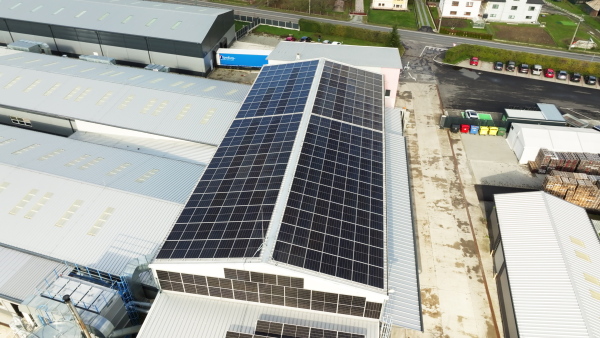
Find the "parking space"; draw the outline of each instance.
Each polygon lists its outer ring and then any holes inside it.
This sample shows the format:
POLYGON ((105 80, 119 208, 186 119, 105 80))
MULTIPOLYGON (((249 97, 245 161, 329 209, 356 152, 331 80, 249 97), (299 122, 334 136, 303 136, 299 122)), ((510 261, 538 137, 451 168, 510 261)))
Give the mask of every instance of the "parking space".
MULTIPOLYGON (((455 66, 463 67, 469 69, 473 69, 482 71, 491 72, 524 78, 555 83, 572 86, 579 87, 594 89, 600 89, 600 88, 597 82, 593 85, 589 85, 584 83, 584 74, 581 74, 581 78, 580 82, 572 82, 569 78, 565 80, 560 80, 555 77, 551 78, 544 77, 544 73, 537 75, 533 75, 530 70, 527 74, 517 72, 518 68, 514 71, 498 70, 494 70, 494 62, 485 62, 480 60, 478 66, 471 66, 469 60, 464 60, 455 66)), ((554 69, 555 73, 559 73, 560 69, 554 69)), ((534 65, 528 65, 531 67, 534 65)))

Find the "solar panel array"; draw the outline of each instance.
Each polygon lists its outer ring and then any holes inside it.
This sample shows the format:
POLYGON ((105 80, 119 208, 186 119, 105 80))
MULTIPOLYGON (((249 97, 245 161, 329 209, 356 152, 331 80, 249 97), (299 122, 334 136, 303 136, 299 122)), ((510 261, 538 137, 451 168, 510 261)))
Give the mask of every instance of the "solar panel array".
MULTIPOLYGON (((372 122, 375 116, 381 117, 383 109, 380 102, 371 108, 371 112, 358 111, 359 119, 355 120, 353 115, 338 115, 339 120, 315 115, 311 117, 274 252, 274 260, 380 288, 384 287, 384 269, 383 142, 383 132, 344 122, 350 120, 365 125, 372 125, 365 116, 370 116, 372 122)), ((362 82, 363 86, 382 86, 382 80, 380 76, 376 84, 362 82)), ((317 97, 327 89, 322 80, 317 97)), ((315 105, 313 112, 323 116, 323 110, 315 105)), ((360 83, 356 83, 354 91, 361 90, 360 83)), ((341 104, 342 112, 348 106, 341 104)), ((380 123, 376 126, 381 129, 380 123)))
POLYGON ((309 61, 300 63, 264 67, 261 73, 226 135, 156 258, 204 258, 257 257, 264 239, 302 115, 318 61, 309 61))

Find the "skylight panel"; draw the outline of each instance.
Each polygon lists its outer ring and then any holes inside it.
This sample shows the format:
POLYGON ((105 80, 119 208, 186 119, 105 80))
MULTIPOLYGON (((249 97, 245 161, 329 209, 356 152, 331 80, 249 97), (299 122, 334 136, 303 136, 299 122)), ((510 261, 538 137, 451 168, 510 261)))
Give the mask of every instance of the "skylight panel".
POLYGON ((203 90, 204 92, 208 92, 213 90, 217 87, 215 86, 210 86, 208 87, 203 90))
POLYGON ((41 5, 36 7, 32 10, 31 11, 31 12, 35 12, 42 8, 44 6, 41 5))
POLYGON ((80 13, 75 16, 75 18, 78 18, 84 15, 87 11, 81 11, 80 13))
POLYGON ((150 20, 146 25, 148 27, 149 27, 157 21, 157 18, 154 18, 150 20))
POLYGON ((150 109, 156 102, 158 100, 154 99, 150 99, 152 100, 149 100, 145 107, 139 112, 142 114, 146 114, 150 109))
POLYGON ((139 75, 129 78, 129 80, 135 80, 143 77, 143 75, 139 75))
POLYGON ((179 120, 183 119, 188 112, 191 108, 191 104, 187 104, 186 106, 182 108, 182 109, 176 117, 177 120, 179 120))
POLYGON ((115 72, 116 71, 111 71, 113 70, 105 72, 104 72, 99 75, 102 75, 103 76, 111 74, 115 72))
POLYGON ((58 14, 64 10, 64 8, 61 8, 59 9, 53 13, 53 15, 57 15, 58 14))
POLYGON ((30 91, 36 87, 40 82, 41 84, 41 79, 40 81, 39 79, 35 81, 29 86, 26 89, 22 90, 26 93, 30 91))
POLYGON ((166 106, 169 102, 170 101, 163 101, 154 111, 152 114, 154 116, 158 116, 166 106))
POLYGON ((12 10, 13 10, 20 6, 22 3, 18 3, 16 4, 9 8, 12 10))
POLYGON ((111 13, 106 13, 102 15, 98 20, 98 21, 102 21, 107 18, 110 14, 111 13))
POLYGON ((136 179, 136 182, 141 183, 145 182, 147 180, 158 172, 159 172, 159 169, 153 169, 151 170, 150 170, 143 175, 136 179))
POLYGON ((82 73, 88 72, 93 70, 97 68, 91 67, 93 68, 89 68, 79 71, 82 73))
POLYGON ((11 184, 8 182, 2 182, 4 183, 0 184, 0 193, 1 193, 11 184))
POLYGON ((23 197, 21 201, 17 203, 17 205, 10 210, 9 214, 14 215, 15 215, 24 207, 34 198, 38 191, 37 189, 32 189, 23 197))
POLYGON ((233 90, 232 90, 226 93, 226 95, 231 95, 237 92, 239 90, 235 89, 233 90))
POLYGON ((111 77, 115 77, 120 75, 125 73, 123 72, 118 72, 116 73, 109 76, 111 77))
POLYGON ((157 78, 155 79, 149 82, 152 83, 157 83, 163 80, 163 78, 157 78))
POLYGON ((39 201, 26 213, 24 217, 30 219, 34 217, 53 195, 53 193, 46 193, 39 201))
POLYGON ((50 63, 43 65, 45 67, 55 65, 59 63, 57 62, 53 62, 51 63, 50 63))
POLYGON ((96 104, 98 106, 99 106, 103 105, 106 101, 107 100, 113 95, 113 93, 112 91, 108 91, 96 104))
POLYGON ((56 83, 55 85, 51 87, 48 91, 45 92, 47 93, 44 93, 44 96, 48 96, 54 92, 61 84, 60 83, 56 83))
POLYGON ((214 114, 216 112, 216 108, 210 108, 206 114, 205 114, 203 118, 200 122, 200 124, 204 124, 208 123, 208 122, 214 114))
POLYGON ((78 163, 91 156, 86 154, 78 158, 73 160, 65 165, 67 167, 69 167, 73 166, 78 163))
POLYGON ((182 81, 179 81, 177 82, 176 82, 172 84, 171 83, 171 87, 176 87, 186 82, 182 81))
POLYGON ((10 138, 12 139, 7 139, 1 142, 0 141, 0 146, 2 146, 13 142, 14 141, 16 140, 14 139, 10 138))
POLYGON ((111 172, 107 173, 108 176, 112 176, 117 174, 119 173, 128 167, 131 166, 131 163, 123 163, 118 167, 112 170, 111 172))
POLYGON ((65 70, 77 67, 76 65, 71 65, 69 66, 67 66, 60 69, 65 70))
POLYGON ((96 236, 98 233, 102 228, 113 213, 114 213, 115 209, 111 207, 107 207, 103 213, 102 214, 89 231, 88 235, 92 236, 96 236))
POLYGON ((100 157, 99 157, 79 167, 79 169, 83 170, 87 169, 92 166, 104 160, 104 158, 100 157))
POLYGON ((181 25, 182 21, 178 21, 178 22, 174 24, 171 28, 171 30, 175 30, 181 25))
POLYGON ((10 82, 8 84, 4 86, 4 89, 8 89, 10 88, 19 81, 22 77, 18 76, 16 77, 10 82))
POLYGON ((130 15, 124 19, 124 20, 120 23, 125 24, 130 21, 133 17, 133 15, 130 15))
POLYGON ((38 62, 41 60, 39 59, 33 59, 35 60, 31 60, 24 63, 26 64, 30 64, 33 63, 38 62))
POLYGON ((44 161, 60 154, 66 150, 62 149, 58 149, 53 152, 39 158, 37 160, 44 161))
POLYGON ((122 109, 126 108, 127 105, 133 100, 134 96, 132 95, 130 95, 120 104, 118 108, 122 110, 122 109))
POLYGON ((31 145, 16 151, 11 154, 15 155, 19 155, 35 148, 39 147, 41 145, 39 144, 33 144, 31 145))
POLYGON ((181 87, 181 88, 185 88, 186 89, 196 84, 192 82, 187 84, 186 84, 181 87))
POLYGON ((76 200, 68 209, 63 215, 57 222, 55 226, 59 227, 63 227, 64 225, 80 207, 83 203, 83 201, 81 200, 76 200))
POLYGON ((77 86, 68 94, 64 97, 64 100, 69 100, 82 89, 81 88, 80 86, 77 86))
POLYGON ((75 101, 78 102, 82 101, 85 97, 86 96, 91 92, 91 88, 88 88, 76 98, 75 101))

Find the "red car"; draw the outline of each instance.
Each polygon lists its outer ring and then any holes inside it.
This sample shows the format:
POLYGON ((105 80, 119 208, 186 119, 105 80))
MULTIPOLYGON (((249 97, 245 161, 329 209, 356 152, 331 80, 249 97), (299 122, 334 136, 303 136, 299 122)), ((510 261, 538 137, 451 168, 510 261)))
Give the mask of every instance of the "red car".
POLYGON ((544 76, 547 78, 554 78, 555 74, 554 70, 552 69, 546 69, 544 72, 544 76))
POLYGON ((478 66, 479 60, 479 58, 477 57, 472 57, 470 60, 470 65, 473 66, 478 66))

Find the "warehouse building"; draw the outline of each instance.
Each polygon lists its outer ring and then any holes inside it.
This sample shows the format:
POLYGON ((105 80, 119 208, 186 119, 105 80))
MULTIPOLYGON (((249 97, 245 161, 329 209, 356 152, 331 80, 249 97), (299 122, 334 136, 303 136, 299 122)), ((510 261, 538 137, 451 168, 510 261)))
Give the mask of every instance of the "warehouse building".
POLYGON ((384 110, 384 83, 382 75, 325 59, 317 59, 263 67, 232 125, 151 266, 161 290, 139 335, 144 338, 163 337, 169 332, 177 332, 178 337, 308 336, 309 332, 320 337, 378 337, 395 325, 422 331, 406 149, 399 110, 384 110))
POLYGON ((131 0, 115 1, 87 0, 54 0, 50 2, 42 0, 25 1, 17 0, 8 0, 0 2, 0 43, 5 45, 21 40, 37 41, 47 43, 54 53, 73 56, 82 55, 98 55, 114 58, 123 63, 130 65, 145 66, 149 64, 158 64, 170 67, 175 72, 205 76, 217 65, 213 55, 219 47, 229 47, 235 38, 233 11, 221 9, 131 0))
POLYGON ((515 154, 520 164, 526 164, 530 161, 534 161, 538 153, 541 148, 562 152, 589 153, 600 153, 600 133, 591 129, 578 128, 559 126, 538 125, 513 123, 510 128, 509 133, 506 139, 510 148, 515 154))
POLYGON ((600 243, 585 209, 543 192, 519 193, 495 195, 496 213, 492 216, 491 237, 495 276, 499 298, 505 337, 600 337, 600 243))

